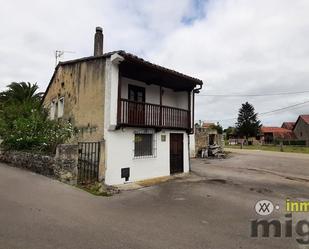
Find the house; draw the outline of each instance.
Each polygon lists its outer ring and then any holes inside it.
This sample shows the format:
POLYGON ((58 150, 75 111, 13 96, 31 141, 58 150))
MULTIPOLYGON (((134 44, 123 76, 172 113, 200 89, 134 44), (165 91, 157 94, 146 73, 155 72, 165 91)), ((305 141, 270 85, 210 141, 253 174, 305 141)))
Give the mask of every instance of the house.
POLYGON ((295 140, 296 138, 293 131, 291 130, 279 127, 270 127, 262 126, 261 129, 261 140, 262 140, 264 144, 272 144, 281 141, 286 141, 295 140))
POLYGON ((202 88, 203 82, 200 80, 149 62, 134 55, 121 50, 107 53, 103 53, 103 29, 97 26, 95 35, 94 48, 94 55, 92 56, 59 63, 56 68, 45 93, 43 100, 44 106, 50 110, 50 118, 68 121, 76 128, 77 133, 69 143, 79 143, 79 178, 93 176, 109 185, 121 184, 151 178, 189 171, 189 134, 193 133, 194 107, 194 96, 202 88))
POLYGON ((306 145, 309 146, 309 115, 300 115, 297 120, 294 126, 293 131, 295 134, 298 140, 301 140, 306 141, 306 145))
POLYGON ((293 130, 295 123, 296 122, 283 122, 281 128, 288 129, 289 130, 293 130))

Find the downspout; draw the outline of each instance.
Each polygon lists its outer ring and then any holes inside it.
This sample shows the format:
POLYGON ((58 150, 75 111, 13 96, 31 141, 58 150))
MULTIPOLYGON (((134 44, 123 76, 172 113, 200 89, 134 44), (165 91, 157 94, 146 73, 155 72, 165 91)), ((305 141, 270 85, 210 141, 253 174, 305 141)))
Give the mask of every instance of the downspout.
MULTIPOLYGON (((199 93, 202 88, 202 84, 199 84, 199 87, 195 89, 193 89, 192 94, 193 92, 192 97, 192 111, 193 109, 192 113, 193 129, 191 132, 191 134, 194 134, 194 126, 195 128, 194 120, 195 104, 195 93, 199 93)), ((190 156, 190 135, 188 132, 188 151, 189 167, 189 172, 193 171, 192 170, 190 156)))

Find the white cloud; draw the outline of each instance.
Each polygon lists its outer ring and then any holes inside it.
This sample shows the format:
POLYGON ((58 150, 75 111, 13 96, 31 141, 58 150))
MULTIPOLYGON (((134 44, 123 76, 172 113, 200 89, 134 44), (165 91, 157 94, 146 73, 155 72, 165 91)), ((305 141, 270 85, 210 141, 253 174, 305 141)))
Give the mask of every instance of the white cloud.
MULTIPOLYGON (((12 81, 25 81, 38 82, 41 89, 45 89, 53 71, 54 63, 53 52, 57 49, 76 51, 74 54, 65 54, 66 59, 92 55, 94 27, 99 25, 104 27, 105 42, 104 47, 105 51, 123 49, 137 54, 158 63, 203 79, 206 84, 201 94, 214 93, 259 93, 309 90, 308 84, 309 74, 307 67, 309 60, 309 19, 307 14, 309 10, 309 2, 305 0, 292 1, 288 0, 209 0, 203 4, 202 0, 185 0, 181 1, 165 0, 148 1, 144 0, 87 1, 83 0, 49 1, 32 0, 28 1, 8 1, 0 0, 0 89, 12 81)), ((262 112, 307 100, 309 96, 304 94, 295 96, 252 98, 232 98, 196 97, 196 119, 217 120, 235 117, 242 102, 247 100, 255 105, 257 111, 262 112)), ((309 113, 308 106, 262 118, 263 123, 279 125, 283 120, 295 120, 299 113, 309 113)), ((234 121, 224 121, 224 125, 232 124, 234 121)))

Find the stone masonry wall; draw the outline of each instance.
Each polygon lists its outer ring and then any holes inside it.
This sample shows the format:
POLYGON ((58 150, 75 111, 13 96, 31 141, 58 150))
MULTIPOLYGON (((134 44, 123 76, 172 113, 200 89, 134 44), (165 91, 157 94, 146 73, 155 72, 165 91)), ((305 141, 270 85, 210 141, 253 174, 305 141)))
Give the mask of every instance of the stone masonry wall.
POLYGON ((59 145, 55 156, 37 154, 28 152, 16 151, 0 151, 0 162, 4 162, 12 165, 19 168, 24 168, 29 170, 46 176, 53 177, 67 183, 72 184, 76 184, 77 174, 78 146, 77 145, 59 145))

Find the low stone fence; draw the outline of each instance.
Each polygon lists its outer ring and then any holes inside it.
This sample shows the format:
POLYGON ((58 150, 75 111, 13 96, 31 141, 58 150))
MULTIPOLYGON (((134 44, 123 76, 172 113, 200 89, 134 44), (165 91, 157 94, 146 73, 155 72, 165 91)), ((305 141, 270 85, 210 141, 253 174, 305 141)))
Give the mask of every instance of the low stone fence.
POLYGON ((55 156, 38 154, 34 153, 18 151, 0 151, 0 161, 10 164, 16 167, 28 169, 28 170, 47 176, 56 178, 64 182, 71 184, 76 184, 77 177, 78 149, 78 145, 73 145, 65 144, 57 146, 57 151, 55 156))

